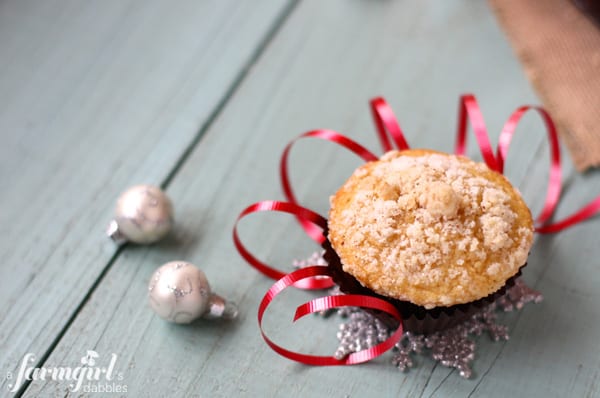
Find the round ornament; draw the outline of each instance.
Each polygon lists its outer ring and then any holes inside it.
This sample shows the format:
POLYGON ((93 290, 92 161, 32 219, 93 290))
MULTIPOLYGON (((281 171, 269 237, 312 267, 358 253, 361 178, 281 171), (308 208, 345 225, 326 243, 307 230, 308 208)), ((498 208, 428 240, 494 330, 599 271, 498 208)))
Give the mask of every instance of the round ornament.
POLYGON ((162 318, 171 322, 183 324, 189 323, 200 317, 209 318, 219 318, 232 319, 236 317, 238 312, 236 305, 211 292, 210 286, 204 272, 189 262, 179 261, 173 261, 163 265, 154 272, 149 284, 149 300, 151 308, 162 318))
POLYGON ((114 218, 110 223, 107 232, 109 237, 119 244, 129 241, 140 244, 147 244, 155 242, 164 237, 170 230, 173 224, 173 210, 171 202, 163 190, 151 185, 136 185, 122 193, 117 202, 114 218))

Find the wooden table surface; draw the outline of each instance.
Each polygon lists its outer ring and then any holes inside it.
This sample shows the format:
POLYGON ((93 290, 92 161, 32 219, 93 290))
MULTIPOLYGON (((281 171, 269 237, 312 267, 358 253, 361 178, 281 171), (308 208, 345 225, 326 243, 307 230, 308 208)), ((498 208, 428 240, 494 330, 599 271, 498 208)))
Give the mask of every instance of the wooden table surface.
MULTIPOLYGON (((0 256, 0 396, 103 396, 96 393, 70 392, 67 381, 33 380, 14 393, 9 391, 28 352, 35 356, 32 367, 76 367, 89 349, 99 353, 98 363, 106 364, 112 353, 126 393, 111 393, 106 396, 287 397, 437 396, 442 397, 583 397, 600 396, 600 218, 553 236, 537 236, 523 278, 546 296, 544 302, 500 317, 511 328, 511 340, 495 343, 481 336, 472 379, 466 380, 448 368, 421 357, 417 367, 403 374, 391 365, 389 354, 367 364, 350 367, 307 367, 278 356, 262 341, 256 321, 257 306, 272 282, 247 265, 233 247, 231 232, 237 213, 249 204, 262 199, 282 199, 277 171, 280 152, 288 141, 311 128, 333 128, 375 150, 378 146, 367 106, 368 99, 383 94, 393 107, 412 145, 448 151, 453 147, 457 102, 460 93, 476 93, 494 142, 507 116, 519 105, 538 102, 486 3, 461 0, 438 2, 351 0, 305 1, 91 1, 71 0, 25 1, 0 1, 0 256), (187 326, 168 324, 148 309, 146 288, 153 270, 163 263, 175 259, 192 261, 205 271, 215 291, 239 303, 240 317, 231 323, 199 321, 187 326), (132 184, 162 184, 175 204, 176 229, 167 240, 149 247, 127 245, 119 250, 103 233, 118 194, 132 184)), ((302 204, 326 214, 329 197, 360 162, 333 145, 307 140, 292 152, 292 177, 302 204)), ((337 320, 309 317, 293 325, 290 318, 295 305, 319 295, 296 291, 285 294, 269 312, 265 326, 273 340, 306 353, 331 354, 335 349, 337 320)), ((509 156, 507 174, 536 213, 542 207, 548 168, 548 149, 541 122, 534 115, 525 117, 509 156)), ((291 216, 255 215, 239 227, 245 243, 263 259, 291 271, 293 259, 306 257, 319 248, 305 238, 291 216)), ((567 216, 600 192, 600 174, 576 174, 564 150, 566 186, 557 217, 567 216)), ((481 159, 473 145, 468 154, 481 159)))

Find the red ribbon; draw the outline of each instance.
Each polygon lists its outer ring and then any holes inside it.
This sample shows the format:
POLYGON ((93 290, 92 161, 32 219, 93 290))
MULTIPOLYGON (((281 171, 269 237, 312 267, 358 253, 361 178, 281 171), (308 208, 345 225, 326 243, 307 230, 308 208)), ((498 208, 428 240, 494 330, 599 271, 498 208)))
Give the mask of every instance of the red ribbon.
POLYGON ((370 102, 373 119, 377 129, 377 133, 381 143, 384 152, 388 152, 392 149, 387 135, 390 134, 398 150, 405 150, 410 148, 391 108, 382 97, 378 97, 371 100, 370 102))
POLYGON ((457 132, 457 141, 455 153, 463 156, 466 147, 467 119, 471 122, 483 159, 492 170, 503 173, 505 159, 513 136, 519 121, 528 110, 534 110, 538 112, 544 121, 550 146, 550 157, 551 165, 544 207, 536 219, 535 231, 539 233, 555 233, 570 227, 593 216, 600 211, 600 195, 587 205, 562 221, 551 224, 545 224, 553 215, 559 202, 562 186, 560 148, 557 130, 550 116, 543 108, 535 106, 523 106, 519 108, 509 117, 500 134, 496 156, 494 154, 479 106, 474 96, 470 94, 461 96, 459 106, 459 120, 457 132))
MULTIPOLYGON (((323 236, 322 232, 327 226, 327 220, 317 213, 293 203, 274 201, 261 201, 249 206, 241 212, 234 226, 233 233, 233 241, 238 251, 243 258, 260 272, 272 279, 279 279, 285 277, 286 273, 278 270, 262 262, 248 251, 242 243, 239 237, 237 229, 239 221, 247 215, 258 212, 271 211, 281 212, 295 215, 298 219, 320 228, 321 236, 323 236)), ((329 278, 313 278, 295 286, 306 289, 321 289, 328 288, 334 285, 333 281, 329 278)))
POLYGON ((462 96, 459 102, 459 113, 456 145, 455 150, 455 154, 460 155, 464 155, 466 149, 467 127, 467 122, 470 121, 483 158, 488 167, 493 170, 501 172, 493 152, 483 117, 478 104, 474 96, 470 94, 467 94, 462 96))
MULTIPOLYGON (((366 162, 377 160, 378 157, 359 144, 347 137, 334 131, 330 130, 320 129, 305 133, 293 140, 286 146, 282 154, 280 162, 280 173, 282 188, 287 199, 291 204, 298 205, 298 203, 290 183, 288 173, 288 161, 289 153, 294 143, 300 139, 311 137, 318 138, 335 143, 344 147, 359 156, 366 162)), ((324 238, 322 230, 315 227, 314 223, 301 217, 297 217, 306 234, 319 244, 323 242, 324 238)))
POLYGON ((551 165, 545 202, 543 209, 536 219, 537 231, 540 232, 541 227, 553 214, 558 204, 561 192, 562 182, 562 173, 560 165, 560 149, 557 132, 554 124, 549 114, 542 107, 522 106, 515 111, 509 118, 502 129, 499 139, 497 150, 498 172, 503 173, 504 162, 513 136, 518 123, 523 115, 529 110, 536 110, 542 118, 545 124, 548 135, 550 147, 550 160, 551 165))
MULTIPOLYGON (((259 307, 258 318, 262 336, 271 348, 287 358, 310 365, 344 365, 365 362, 382 354, 391 348, 402 336, 402 324, 388 340, 370 349, 352 354, 341 360, 330 357, 314 356, 292 352, 273 343, 262 331, 262 319, 265 311, 275 296, 289 286, 307 289, 320 289, 330 287, 334 284, 326 267, 318 266, 309 267, 287 274, 260 261, 245 248, 238 236, 237 227, 240 220, 251 213, 266 211, 274 211, 292 214, 298 219, 306 234, 318 243, 322 243, 324 239, 323 233, 328 221, 320 215, 299 205, 289 181, 287 161, 293 144, 301 138, 318 138, 338 144, 353 152, 367 162, 379 159, 364 147, 346 136, 331 130, 314 130, 297 137, 284 148, 280 163, 281 184, 288 202, 262 201, 249 206, 237 218, 233 232, 233 240, 238 251, 248 263, 270 278, 278 280, 265 295, 259 307)), ((550 172, 544 206, 535 223, 537 233, 553 233, 566 229, 595 215, 600 211, 600 195, 587 205, 572 215, 556 223, 548 224, 557 207, 561 192, 561 181, 560 150, 557 130, 550 116, 543 108, 534 106, 521 106, 509 117, 501 132, 495 155, 491 144, 480 108, 474 96, 468 93, 460 98, 455 154, 464 155, 466 149, 468 122, 470 122, 484 161, 490 169, 503 173, 506 156, 518 123, 524 114, 531 109, 537 111, 544 121, 550 146, 550 172)), ((373 117, 379 139, 384 152, 392 150, 392 142, 398 150, 410 149, 391 107, 380 96, 370 102, 373 117)), ((310 313, 347 305, 377 309, 388 313, 400 321, 400 317, 395 308, 385 301, 362 295, 325 296, 298 307, 294 320, 310 313)))
POLYGON ((382 354, 392 348, 402 337, 403 331, 400 314, 395 307, 386 301, 373 297, 361 295, 351 295, 327 296, 312 300, 297 307, 293 322, 308 314, 343 306, 353 306, 373 309, 383 311, 389 314, 399 321, 399 327, 389 338, 375 346, 349 355, 342 359, 337 359, 332 356, 319 356, 303 354, 288 350, 278 345, 266 336, 262 326, 263 317, 266 310, 276 296, 287 287, 296 285, 304 279, 320 276, 330 276, 329 270, 323 266, 312 266, 303 268, 286 275, 275 283, 267 292, 260 303, 258 313, 258 321, 261 334, 266 343, 275 351, 286 358, 309 365, 327 366, 332 365, 347 365, 356 364, 368 361, 382 354))

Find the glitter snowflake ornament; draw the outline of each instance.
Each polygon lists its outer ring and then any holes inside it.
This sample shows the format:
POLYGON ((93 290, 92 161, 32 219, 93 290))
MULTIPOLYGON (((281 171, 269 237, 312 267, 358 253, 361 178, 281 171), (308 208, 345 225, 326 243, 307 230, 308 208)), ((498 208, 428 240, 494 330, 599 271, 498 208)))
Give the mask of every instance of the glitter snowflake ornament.
POLYGON ((337 337, 340 341, 340 344, 334 355, 337 359, 341 359, 351 353, 367 349, 387 339, 390 335, 390 330, 379 320, 370 314, 361 310, 355 309, 350 311, 349 316, 349 321, 340 325, 337 337))

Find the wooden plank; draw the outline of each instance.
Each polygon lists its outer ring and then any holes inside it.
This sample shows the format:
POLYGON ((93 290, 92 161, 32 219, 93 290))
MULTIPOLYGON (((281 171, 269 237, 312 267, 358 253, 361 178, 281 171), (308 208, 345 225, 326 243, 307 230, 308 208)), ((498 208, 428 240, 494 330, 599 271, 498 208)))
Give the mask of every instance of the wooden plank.
MULTIPOLYGON (((255 53, 290 2, 255 2, 251 5, 234 1, 183 2, 66 1, 24 2, 6 1, 0 4, 0 114, 0 186, 1 265, 0 270, 0 367, 4 374, 15 371, 26 352, 33 352, 39 359, 48 350, 115 253, 115 247, 103 234, 118 194, 129 185, 142 182, 160 184, 198 137, 201 128, 255 58, 255 53)), ((5 391, 8 383, 2 376, 0 390, 5 391)))
MULTIPOLYGON (((128 248, 111 269, 47 361, 48 366, 73 366, 89 348, 99 352, 103 362, 112 352, 119 355, 117 367, 130 394, 165 396, 452 396, 547 396, 550 389, 557 395, 596 393, 598 346, 590 343, 600 329, 589 317, 599 299, 590 289, 595 280, 582 281, 594 266, 584 262, 581 271, 564 279, 565 254, 585 249, 593 257, 598 223, 591 223, 550 239, 561 243, 550 253, 539 239, 525 277, 548 295, 546 302, 507 319, 514 328, 512 341, 504 344, 483 341, 475 367, 477 378, 468 381, 429 360, 421 360, 418 367, 403 375, 389 364, 389 356, 361 366, 320 368, 302 366, 278 356, 263 343, 256 326, 256 308, 271 282, 246 265, 236 254, 231 241, 231 229, 237 212, 255 200, 282 198, 277 181, 278 155, 285 144, 299 133, 317 127, 337 128, 373 148, 377 147, 365 100, 380 93, 388 97, 414 146, 448 150, 452 147, 457 95, 468 90, 478 94, 489 127, 495 138, 508 114, 518 105, 536 100, 486 5, 464 1, 428 6, 424 3, 327 1, 301 3, 173 181, 169 191, 182 217, 174 240, 151 248, 128 248), (215 290, 239 303, 241 317, 232 323, 199 321, 187 327, 168 324, 152 314, 145 301, 147 283, 156 266, 177 258, 191 261, 204 268, 215 290), (577 303, 586 304, 585 311, 573 311, 552 337, 542 332, 555 326, 555 315, 577 303), (574 336, 587 345, 560 339, 583 322, 584 326, 574 336)), ((299 144, 292 154, 293 179, 303 203, 325 214, 328 196, 360 162, 333 146, 314 141, 299 144)), ((291 325, 294 306, 319 294, 293 291, 278 299, 265 318, 268 336, 292 349, 322 354, 335 350, 336 321, 310 317, 291 325)), ((314 249, 290 217, 259 215, 244 221, 240 231, 245 241, 260 257, 291 271, 291 258, 306 256, 314 249)), ((527 118, 512 153, 508 172, 535 209, 541 199, 545 164, 542 127, 534 118, 527 118)), ((68 385, 50 381, 32 383, 26 395, 68 395, 68 385)), ((575 206, 592 188, 574 183, 564 206, 575 206)))

